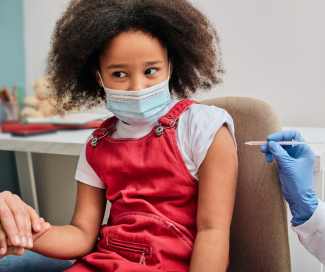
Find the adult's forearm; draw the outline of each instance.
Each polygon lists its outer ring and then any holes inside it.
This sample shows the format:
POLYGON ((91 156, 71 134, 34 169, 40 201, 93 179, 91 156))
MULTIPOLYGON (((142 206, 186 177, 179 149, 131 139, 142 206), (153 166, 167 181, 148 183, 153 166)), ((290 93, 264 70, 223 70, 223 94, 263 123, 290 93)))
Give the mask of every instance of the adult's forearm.
POLYGON ((90 253, 94 246, 96 242, 90 239, 85 232, 78 228, 69 224, 64 226, 51 226, 51 229, 48 231, 36 241, 35 240, 34 246, 31 250, 42 255, 53 258, 62 259, 75 259, 86 255, 90 253))
POLYGON ((319 200, 318 205, 314 213, 310 219, 302 225, 298 226, 292 226, 292 229, 299 235, 299 239, 303 246, 323 264, 325 265, 325 228, 323 227, 325 224, 325 203, 319 200))
POLYGON ((219 272, 225 272, 227 268, 227 265, 229 253, 229 238, 225 236, 222 232, 216 229, 209 229, 198 232, 195 241, 192 254, 189 272, 212 272, 210 271, 219 272))

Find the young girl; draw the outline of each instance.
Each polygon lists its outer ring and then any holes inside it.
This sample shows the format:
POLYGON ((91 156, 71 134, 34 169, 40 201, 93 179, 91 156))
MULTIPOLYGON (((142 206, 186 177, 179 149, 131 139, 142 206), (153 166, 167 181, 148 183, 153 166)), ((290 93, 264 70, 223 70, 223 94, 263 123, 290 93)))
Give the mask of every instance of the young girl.
POLYGON ((53 38, 53 46, 48 59, 49 65, 48 71, 51 75, 61 111, 83 106, 92 107, 106 100, 108 109, 116 115, 106 120, 87 140, 80 157, 77 169, 78 191, 75 212, 70 226, 54 226, 36 241, 32 250, 46 256, 62 259, 78 259, 69 271, 226 271, 228 262, 230 226, 234 204, 237 174, 237 165, 233 121, 226 111, 216 107, 202 105, 189 99, 179 100, 169 97, 186 98, 200 90, 209 89, 220 81, 222 70, 217 33, 204 15, 185 0, 76 0, 71 2, 63 16, 57 23, 53 38), (107 199, 112 203, 109 220, 106 225, 101 226, 107 199))

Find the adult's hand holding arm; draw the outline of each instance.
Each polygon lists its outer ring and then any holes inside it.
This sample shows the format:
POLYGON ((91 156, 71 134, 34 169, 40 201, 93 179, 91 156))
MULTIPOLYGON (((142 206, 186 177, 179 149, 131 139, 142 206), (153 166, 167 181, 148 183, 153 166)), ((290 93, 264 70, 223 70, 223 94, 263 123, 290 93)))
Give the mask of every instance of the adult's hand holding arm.
MULTIPOLYGON (((33 248, 33 241, 32 230, 35 232, 41 232, 41 222, 39 217, 35 210, 22 201, 19 196, 15 195, 8 191, 0 192, 0 220, 3 230, 6 234, 9 240, 11 245, 16 246, 27 248, 33 248)), ((7 239, 4 240, 5 235, 1 235, 0 240, 0 254, 2 255, 6 254, 7 246, 7 239)))
POLYGON ((261 152, 265 153, 267 162, 272 162, 274 158, 277 162, 280 174, 280 178, 282 185, 282 189, 283 195, 289 205, 293 218, 291 221, 294 225, 301 225, 310 219, 317 207, 318 201, 316 194, 313 188, 313 167, 315 159, 315 155, 308 145, 288 146, 281 146, 274 141, 287 141, 296 140, 299 142, 305 142, 299 132, 295 131, 283 131, 272 134, 267 137, 268 142, 267 146, 261 146, 261 152))
POLYGON ((51 226, 50 230, 40 237, 35 242, 32 251, 50 258, 65 259, 70 260, 80 258, 92 252, 98 240, 99 235, 105 211, 107 200, 105 196, 107 190, 98 188, 79 182, 78 181, 77 198, 75 211, 70 225, 58 226, 51 226))
MULTIPOLYGON (((0 251, 0 259, 6 256, 10 255, 21 256, 25 254, 25 249, 24 247, 16 246, 12 245, 5 232, 3 228, 1 222, 0 224, 0 237, 1 241, 7 241, 7 242, 2 244, 2 247, 4 247, 4 253, 3 255, 0 251)), ((34 232, 32 233, 32 237, 34 242, 46 232, 50 229, 50 224, 46 222, 43 218, 40 218, 41 228, 42 229, 38 232, 34 232)))

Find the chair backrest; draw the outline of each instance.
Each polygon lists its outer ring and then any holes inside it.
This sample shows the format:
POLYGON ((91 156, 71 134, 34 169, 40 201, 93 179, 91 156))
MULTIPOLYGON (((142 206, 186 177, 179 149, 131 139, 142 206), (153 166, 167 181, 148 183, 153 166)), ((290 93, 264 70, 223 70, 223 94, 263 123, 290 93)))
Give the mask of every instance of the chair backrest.
POLYGON ((282 130, 279 120, 275 111, 271 106, 260 100, 243 97, 221 97, 202 101, 201 104, 212 105, 228 110, 234 121, 239 167, 238 180, 235 203, 230 235, 230 264, 227 272, 246 272, 250 271, 259 272, 278 271, 284 272, 291 271, 286 205, 282 195, 278 169, 275 161, 267 164, 264 154, 260 152, 259 147, 244 145, 249 141, 265 140, 268 135, 282 130))

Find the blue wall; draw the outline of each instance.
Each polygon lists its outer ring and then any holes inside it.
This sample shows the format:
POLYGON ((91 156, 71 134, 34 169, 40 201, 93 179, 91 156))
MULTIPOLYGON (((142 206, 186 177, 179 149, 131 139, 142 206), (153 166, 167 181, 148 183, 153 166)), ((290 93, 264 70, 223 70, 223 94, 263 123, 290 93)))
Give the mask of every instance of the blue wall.
MULTIPOLYGON (((24 23, 23 0, 0 0, 0 87, 7 86, 9 90, 12 90, 12 84, 18 84, 22 83, 25 87, 25 60, 24 37, 24 23)), ((19 188, 14 153, 6 151, 0 151, 0 191, 9 190, 14 193, 19 194, 19 188)))
POLYGON ((0 64, 0 87, 6 86, 12 91, 12 84, 25 83, 25 60, 24 37, 24 25, 23 0, 0 0, 0 64))

